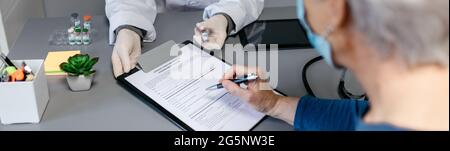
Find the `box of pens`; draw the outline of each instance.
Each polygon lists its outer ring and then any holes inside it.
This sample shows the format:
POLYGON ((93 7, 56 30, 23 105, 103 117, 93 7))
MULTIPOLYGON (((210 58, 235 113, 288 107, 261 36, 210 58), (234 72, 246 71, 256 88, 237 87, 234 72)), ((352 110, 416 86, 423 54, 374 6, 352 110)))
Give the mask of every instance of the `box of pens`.
POLYGON ((44 60, 15 60, 11 61, 2 55, 4 57, 0 57, 0 120, 2 124, 11 124, 34 123, 39 123, 49 101, 49 93, 47 81, 44 71, 44 60))

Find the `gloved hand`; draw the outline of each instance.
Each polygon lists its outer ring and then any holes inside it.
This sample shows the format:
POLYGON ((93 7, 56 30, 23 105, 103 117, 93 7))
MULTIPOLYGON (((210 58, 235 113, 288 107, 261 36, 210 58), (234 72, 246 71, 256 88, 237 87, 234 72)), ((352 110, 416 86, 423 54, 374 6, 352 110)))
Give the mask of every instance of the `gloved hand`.
POLYGON ((137 59, 141 54, 141 43, 139 35, 133 31, 128 29, 124 29, 120 30, 117 36, 115 45, 112 54, 112 62, 114 74, 115 78, 125 73, 128 73, 131 69, 135 68, 137 63, 137 59))
POLYGON ((228 21, 224 15, 215 15, 209 19, 196 25, 194 38, 193 38, 195 43, 200 45, 207 49, 221 49, 223 46, 228 35, 227 33, 228 21), (203 41, 202 38, 202 32, 205 32, 203 31, 207 31, 209 32, 209 36, 207 41, 203 41))

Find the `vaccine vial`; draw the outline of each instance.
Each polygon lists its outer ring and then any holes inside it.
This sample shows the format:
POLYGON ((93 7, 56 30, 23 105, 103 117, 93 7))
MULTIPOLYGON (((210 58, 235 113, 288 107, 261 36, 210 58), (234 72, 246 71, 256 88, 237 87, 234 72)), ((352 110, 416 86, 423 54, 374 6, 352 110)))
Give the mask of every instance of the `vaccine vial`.
POLYGON ((201 37, 202 35, 201 39, 202 37, 202 42, 208 42, 209 40, 209 34, 210 34, 209 30, 206 30, 201 33, 202 34, 201 37))
POLYGON ((75 44, 78 45, 82 45, 82 40, 81 29, 75 29, 75 44))
POLYGON ((74 29, 78 28, 81 28, 81 22, 79 18, 79 14, 77 13, 72 13, 71 16, 71 23, 73 24, 70 26, 76 28, 74 29))
POLYGON ((76 44, 76 37, 74 33, 70 33, 69 36, 68 40, 69 38, 69 45, 73 45, 72 46, 76 44))
POLYGON ((88 29, 84 28, 83 30, 82 39, 83 45, 89 45, 91 42, 90 34, 88 29))
POLYGON ((68 41, 69 45, 75 45, 76 43, 76 37, 74 32, 74 28, 69 28, 68 33, 68 41))
POLYGON ((88 30, 91 31, 92 29, 91 28, 91 24, 92 16, 87 15, 83 17, 84 22, 83 27, 83 28, 88 30))

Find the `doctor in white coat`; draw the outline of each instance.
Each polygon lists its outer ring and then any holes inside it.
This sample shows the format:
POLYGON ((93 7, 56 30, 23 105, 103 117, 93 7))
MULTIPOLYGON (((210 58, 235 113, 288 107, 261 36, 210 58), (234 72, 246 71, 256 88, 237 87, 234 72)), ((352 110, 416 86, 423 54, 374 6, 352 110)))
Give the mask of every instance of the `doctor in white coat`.
POLYGON ((195 30, 194 41, 200 42, 201 37, 200 33, 206 30, 210 31, 208 41, 201 43, 205 48, 212 49, 217 49, 222 47, 228 35, 233 34, 240 30, 244 27, 257 19, 260 15, 264 6, 264 0, 106 0, 106 14, 110 22, 110 44, 115 44, 112 56, 112 63, 115 77, 128 72, 136 66, 137 62, 137 58, 141 53, 141 42, 150 42, 155 41, 157 34, 153 25, 159 9, 183 10, 204 9, 203 22, 197 24, 195 30))

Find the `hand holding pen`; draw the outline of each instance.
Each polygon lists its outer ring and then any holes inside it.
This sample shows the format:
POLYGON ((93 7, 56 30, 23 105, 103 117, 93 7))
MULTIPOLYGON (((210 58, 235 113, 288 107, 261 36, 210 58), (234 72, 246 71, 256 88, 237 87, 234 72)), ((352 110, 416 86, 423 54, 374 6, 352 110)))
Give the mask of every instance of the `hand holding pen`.
MULTIPOLYGON (((242 77, 237 78, 233 80, 230 80, 234 83, 238 85, 248 82, 254 81, 258 79, 258 78, 257 74, 253 73, 246 75, 242 77)), ((222 89, 225 87, 221 84, 217 84, 207 88, 206 90, 213 90, 222 89)))
MULTIPOLYGON (((236 84, 229 80, 220 80, 223 86, 230 94, 239 98, 243 101, 246 102, 255 109, 260 112, 275 117, 279 115, 277 110, 277 106, 281 104, 285 104, 285 100, 289 100, 288 102, 296 102, 276 94, 275 93, 269 83, 268 77, 265 72, 261 69, 253 67, 249 67, 237 65, 234 65, 231 70, 227 71, 222 79, 232 79, 244 75, 248 75, 248 73, 255 73, 259 77, 255 80, 251 80, 246 83, 247 87, 241 87, 240 85, 236 84), (282 101, 284 103, 278 103, 282 101)), ((298 98, 293 99, 298 101, 298 98)), ((295 109, 295 105, 293 105, 295 109)))

